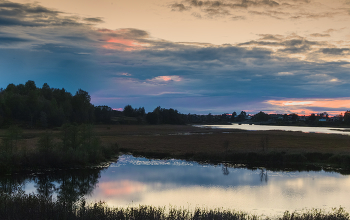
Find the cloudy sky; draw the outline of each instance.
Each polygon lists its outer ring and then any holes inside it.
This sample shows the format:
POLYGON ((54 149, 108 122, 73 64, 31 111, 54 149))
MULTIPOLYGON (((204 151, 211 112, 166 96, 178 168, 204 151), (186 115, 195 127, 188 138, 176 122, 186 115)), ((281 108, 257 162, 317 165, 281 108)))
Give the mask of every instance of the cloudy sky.
POLYGON ((90 93, 93 105, 107 105, 118 110, 129 103, 134 107, 144 106, 148 112, 159 106, 178 109, 182 113, 213 114, 245 110, 250 114, 262 111, 270 113, 292 113, 305 114, 323 112, 334 114, 350 109, 350 0, 130 0, 16 0, 12 1, 0 0, 0 87, 5 88, 9 83, 20 84, 33 79, 40 88, 46 81, 52 88, 64 88, 73 94, 80 88, 90 93))

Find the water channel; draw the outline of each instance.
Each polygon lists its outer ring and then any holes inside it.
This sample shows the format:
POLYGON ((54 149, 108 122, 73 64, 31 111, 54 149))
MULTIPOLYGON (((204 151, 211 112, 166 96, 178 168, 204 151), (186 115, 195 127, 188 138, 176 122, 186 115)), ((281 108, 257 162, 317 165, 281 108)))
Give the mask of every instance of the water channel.
POLYGON ((266 125, 244 124, 233 123, 230 125, 197 125, 200 127, 207 127, 221 129, 239 129, 251 131, 263 131, 272 130, 293 131, 297 131, 307 133, 316 133, 335 134, 350 135, 350 129, 348 128, 343 128, 321 127, 317 127, 295 126, 282 126, 266 125))
POLYGON ((121 155, 118 160, 107 168, 99 168, 87 170, 69 170, 51 173, 39 173, 26 176, 13 175, 0 178, 0 189, 10 193, 14 188, 19 187, 27 193, 38 193, 59 199, 75 201, 82 197, 91 202, 104 201, 110 206, 123 207, 144 205, 163 206, 169 207, 169 205, 188 209, 201 208, 219 208, 240 210, 254 214, 273 216, 282 215, 285 210, 290 211, 315 208, 329 210, 333 207, 344 207, 349 213, 350 203, 350 176, 335 172, 317 171, 305 171, 301 172, 290 170, 271 171, 264 168, 247 168, 242 165, 230 165, 226 164, 212 165, 173 159, 169 160, 151 160, 144 158, 127 155, 121 155))

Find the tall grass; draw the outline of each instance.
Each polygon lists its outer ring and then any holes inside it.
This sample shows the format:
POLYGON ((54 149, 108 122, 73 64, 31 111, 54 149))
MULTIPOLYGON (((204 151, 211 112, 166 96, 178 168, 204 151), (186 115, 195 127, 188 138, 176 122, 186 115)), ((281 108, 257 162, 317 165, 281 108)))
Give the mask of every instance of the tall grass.
MULTIPOLYGON (((107 206, 104 202, 100 202, 88 204, 83 200, 73 204, 68 204, 58 200, 54 200, 43 196, 31 194, 27 195, 20 191, 11 195, 0 192, 0 218, 3 220, 12 220, 16 219, 27 220, 38 220, 42 219, 49 220, 108 220, 116 219, 121 220, 213 220, 243 220, 270 219, 267 217, 254 215, 239 211, 218 209, 206 209, 196 208, 193 212, 186 209, 171 207, 161 207, 145 206, 122 208, 112 208, 107 206)), ((338 209, 334 209, 330 212, 326 213, 324 211, 315 209, 299 213, 295 212, 291 213, 287 211, 280 217, 275 217, 276 219, 283 220, 329 220, 338 219, 345 220, 349 219, 349 214, 341 207, 338 209)))
POLYGON ((41 134, 35 147, 30 149, 21 142, 21 132, 19 128, 15 127, 11 127, 7 131, 0 144, 0 174, 26 170, 48 169, 57 168, 67 168, 82 167, 100 163, 111 158, 119 152, 118 145, 116 144, 106 146, 101 144, 100 139, 94 135, 92 125, 76 125, 66 124, 61 127, 60 133, 58 135, 47 131, 41 134))

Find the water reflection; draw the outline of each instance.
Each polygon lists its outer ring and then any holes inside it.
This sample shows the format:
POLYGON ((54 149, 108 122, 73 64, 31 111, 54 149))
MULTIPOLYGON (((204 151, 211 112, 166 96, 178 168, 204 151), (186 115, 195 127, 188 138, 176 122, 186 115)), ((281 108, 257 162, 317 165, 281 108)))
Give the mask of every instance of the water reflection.
POLYGON ((267 183, 268 180, 267 169, 262 168, 258 168, 260 169, 260 180, 261 182, 265 181, 267 183))
POLYGON ((143 158, 136 158, 129 156, 122 156, 119 161, 108 169, 102 172, 100 182, 90 199, 95 201, 101 198, 113 206, 125 206, 144 204, 159 206, 166 206, 170 205, 187 208, 202 207, 218 208, 222 207, 262 214, 274 215, 281 214, 286 210, 292 211, 307 208, 329 208, 342 206, 350 207, 348 196, 350 192, 350 180, 348 176, 344 176, 338 173, 321 171, 272 171, 265 168, 247 168, 226 163, 214 166, 214 165, 191 163, 185 161, 171 160, 150 160, 143 158))
POLYGON ((103 200, 113 207, 126 207, 132 205, 176 206, 193 209, 197 207, 210 208, 226 208, 246 211, 251 213, 272 215, 281 214, 286 210, 292 211, 307 208, 317 208, 350 207, 350 202, 347 197, 350 193, 350 178, 339 173, 320 171, 273 171, 262 167, 258 168, 247 168, 243 166, 225 163, 217 165, 201 164, 178 160, 152 160, 123 155, 107 169, 77 170, 22 176, 0 177, 0 190, 10 194, 19 189, 28 193, 37 193, 48 198, 52 197, 61 201, 70 206, 83 197, 92 202, 103 200))
POLYGON ((222 129, 239 129, 251 131, 263 131, 272 130, 293 131, 298 131, 308 133, 320 133, 335 134, 350 135, 350 130, 347 128, 343 128, 321 127, 315 127, 293 126, 281 126, 265 125, 243 124, 232 124, 230 125, 197 125, 195 126, 202 127, 208 127, 222 129))
POLYGON ((68 170, 57 172, 50 172, 37 174, 25 175, 18 175, 4 176, 0 177, 0 191, 1 191, 7 194, 11 194, 22 191, 26 193, 36 193, 48 199, 55 198, 70 207, 82 198, 91 195, 96 186, 101 175, 100 176, 101 169, 91 169, 85 170, 68 170))

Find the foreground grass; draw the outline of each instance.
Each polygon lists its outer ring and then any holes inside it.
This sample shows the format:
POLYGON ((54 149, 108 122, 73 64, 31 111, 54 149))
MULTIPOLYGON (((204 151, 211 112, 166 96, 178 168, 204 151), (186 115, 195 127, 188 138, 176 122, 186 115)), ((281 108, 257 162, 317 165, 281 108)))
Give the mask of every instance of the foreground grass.
MULTIPOLYGON (((66 201, 55 200, 39 195, 18 193, 11 195, 0 193, 0 218, 3 220, 13 220, 17 219, 26 220, 38 220, 42 219, 49 220, 108 220, 116 219, 144 220, 201 220, 215 220, 213 219, 224 220, 228 219, 239 220, 270 219, 268 217, 253 215, 239 211, 218 209, 206 209, 196 208, 193 212, 185 209, 171 207, 167 209, 163 207, 144 206, 124 208, 114 208, 108 207, 105 203, 101 202, 87 205, 83 199, 78 203, 72 204, 66 201)), ((291 213, 287 211, 280 217, 273 218, 284 220, 314 220, 349 219, 349 215, 343 208, 339 208, 327 213, 321 210, 311 210, 300 213, 295 212, 291 213)))

